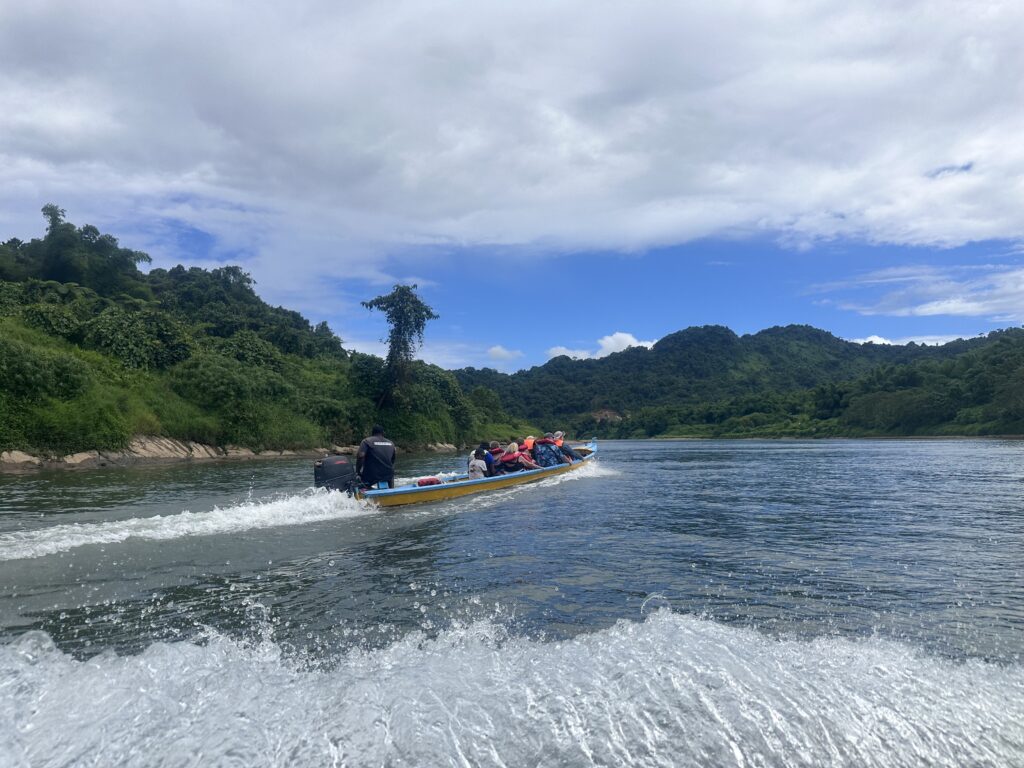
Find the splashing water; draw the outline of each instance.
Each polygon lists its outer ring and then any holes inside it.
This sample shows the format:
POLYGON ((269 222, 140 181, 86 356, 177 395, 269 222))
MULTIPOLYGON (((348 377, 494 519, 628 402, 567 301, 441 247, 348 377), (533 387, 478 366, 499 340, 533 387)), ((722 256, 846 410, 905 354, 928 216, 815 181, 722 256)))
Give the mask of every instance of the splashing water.
POLYGON ((898 643, 878 640, 780 640, 661 609, 642 623, 622 621, 610 629, 555 644, 509 636, 500 625, 485 621, 454 628, 431 640, 416 632, 381 650, 353 650, 311 669, 285 657, 272 641, 243 644, 213 633, 205 644, 155 644, 138 656, 118 657, 108 652, 83 663, 59 652, 44 633, 32 632, 0 650, 0 763, 16 767, 80 764, 179 765, 196 761, 251 765, 679 765, 1010 765, 1024 760, 1024 668, 971 661, 960 663, 930 657, 898 643))
POLYGON ((194 536, 235 533, 248 530, 302 524, 361 516, 375 512, 374 508, 359 503, 343 494, 323 491, 312 492, 269 501, 245 503, 222 509, 216 507, 210 512, 183 512, 175 515, 146 517, 99 523, 69 524, 56 525, 41 529, 0 534, 0 560, 12 560, 42 557, 89 545, 120 543, 132 538, 157 541, 194 536))
MULTIPOLYGON (((1018 442, 613 443, 598 463, 536 484, 391 512, 309 490, 306 464, 211 468, 105 475, 82 473, 0 485, 0 607, 0 682, 0 766, 143 765, 897 765, 1024 765, 1024 583, 1018 442)), ((449 459, 427 457, 402 464, 411 475, 452 468, 449 459)))
MULTIPOLYGON (((64 524, 28 531, 19 531, 0 534, 0 561, 42 557, 89 545, 113 544, 135 539, 157 541, 199 536, 238 533, 244 531, 352 518, 380 512, 375 505, 358 502, 342 493, 312 490, 302 494, 260 502, 250 500, 245 503, 223 509, 216 507, 208 512, 183 512, 175 515, 146 517, 100 523, 64 524)), ((549 478, 533 485, 509 488, 474 497, 467 503, 451 505, 447 511, 456 512, 485 508, 530 488, 549 488, 570 480, 610 476, 616 473, 592 462, 573 472, 549 478)), ((428 514, 436 513, 437 505, 423 507, 428 514)))

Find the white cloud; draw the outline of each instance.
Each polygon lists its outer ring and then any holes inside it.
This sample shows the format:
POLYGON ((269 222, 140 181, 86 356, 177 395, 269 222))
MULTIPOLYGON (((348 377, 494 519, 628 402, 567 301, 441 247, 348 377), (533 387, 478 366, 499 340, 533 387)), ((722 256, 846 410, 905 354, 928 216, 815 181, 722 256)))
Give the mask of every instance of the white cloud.
POLYGON ((863 344, 870 343, 874 344, 891 345, 895 343, 891 340, 877 335, 872 335, 865 338, 855 339, 849 340, 854 343, 863 344))
POLYGON ((501 345, 496 345, 491 347, 487 350, 487 354, 490 359, 498 361, 510 361, 522 357, 524 353, 519 350, 511 350, 507 349, 501 345))
POLYGON ((853 343, 864 344, 869 343, 885 345, 905 345, 913 342, 914 343, 926 345, 942 345, 960 339, 967 338, 971 338, 972 334, 954 334, 950 335, 922 335, 891 339, 876 335, 872 335, 865 338, 851 339, 853 343))
POLYGON ((455 369, 465 367, 471 364, 481 357, 481 350, 478 346, 458 341, 440 340, 434 340, 428 339, 423 345, 416 357, 424 361, 446 369, 455 369))
MULTIPOLYGON (((520 350, 509 350, 499 345, 485 349, 482 345, 447 339, 434 339, 428 337, 424 344, 414 352, 416 358, 446 369, 455 369, 471 366, 478 367, 488 364, 503 370, 512 370, 511 362, 525 355, 520 350)), ((385 358, 388 351, 387 342, 363 338, 350 338, 343 330, 338 333, 342 337, 344 348, 385 358)))
MULTIPOLYGON (((592 248, 634 250, 712 236, 770 232, 797 246, 822 238, 853 237, 876 242, 951 245, 981 238, 1024 238, 1024 102, 1016 91, 1024 73, 1024 3, 822 2, 813 5, 732 0, 698 6, 650 1, 597 7, 583 0, 500 2, 215 4, 192 0, 166 5, 109 0, 101 13, 81 2, 7 3, 0 14, 0 232, 24 238, 40 233, 39 206, 51 200, 67 207, 73 220, 116 231, 130 220, 180 221, 215 235, 220 252, 242 256, 266 293, 298 289, 311 278, 361 278, 386 284, 404 269, 387 258, 425 246, 542 245, 548 251, 592 248)), ((129 233, 128 245, 148 245, 158 260, 183 257, 155 231, 129 233)), ((969 304, 931 310, 975 312, 969 304)))
POLYGON ((381 341, 353 338, 349 338, 342 334, 343 342, 343 346, 347 349, 370 355, 374 355, 383 358, 387 357, 387 344, 381 341))
POLYGON ((897 267, 866 274, 856 279, 820 288, 824 291, 866 291, 876 293, 881 290, 881 296, 873 295, 866 301, 844 301, 839 306, 867 315, 883 315, 903 317, 951 316, 980 317, 1003 323, 1024 321, 1024 267, 1002 265, 973 265, 944 267, 897 267))
POLYGON ((631 334, 623 332, 616 332, 612 334, 602 337, 598 341, 599 349, 595 356, 599 358, 617 352, 636 346, 651 347, 656 343, 656 340, 644 341, 639 340, 631 334))
POLYGON ((589 359, 595 355, 589 350, 585 349, 573 349, 562 346, 555 346, 547 349, 547 355, 549 359, 554 357, 565 356, 576 359, 589 359))
POLYGON ((564 355, 577 359, 602 358, 613 353, 622 351, 630 347, 642 346, 650 348, 655 344, 657 340, 641 341, 629 333, 618 331, 597 340, 598 349, 593 351, 586 349, 573 349, 562 346, 556 346, 547 350, 548 359, 559 356, 564 355))

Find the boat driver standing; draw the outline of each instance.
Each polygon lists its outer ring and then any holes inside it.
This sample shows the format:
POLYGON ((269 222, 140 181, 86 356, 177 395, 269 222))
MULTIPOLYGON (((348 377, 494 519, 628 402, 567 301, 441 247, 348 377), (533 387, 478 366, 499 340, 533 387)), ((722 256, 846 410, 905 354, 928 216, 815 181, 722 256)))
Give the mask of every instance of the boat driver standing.
POLYGON ((394 443, 385 437, 383 427, 379 425, 373 425, 371 436, 364 439, 359 446, 356 458, 356 470, 364 484, 374 487, 379 483, 386 482, 389 488, 394 488, 394 465, 396 450, 394 443))

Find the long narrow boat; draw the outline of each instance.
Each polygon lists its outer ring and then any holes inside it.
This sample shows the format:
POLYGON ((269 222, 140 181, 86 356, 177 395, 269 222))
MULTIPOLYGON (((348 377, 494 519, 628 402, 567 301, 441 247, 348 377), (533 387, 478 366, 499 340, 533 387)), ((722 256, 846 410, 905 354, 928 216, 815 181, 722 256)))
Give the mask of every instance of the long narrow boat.
MULTIPOLYGON (((576 470, 595 458, 597 451, 596 439, 587 444, 575 447, 576 452, 584 456, 582 461, 534 470, 528 470, 492 477, 472 480, 465 474, 458 475, 438 484, 428 485, 410 484, 390 489, 369 490, 359 489, 353 490, 356 498, 373 502, 380 506, 386 507, 446 500, 539 481, 552 476, 576 470)), ((334 461, 345 462, 339 456, 334 461)))
POLYGON ((539 481, 552 476, 569 472, 579 468, 594 458, 597 451, 596 441, 592 441, 577 451, 587 456, 581 461, 533 470, 526 470, 500 476, 471 480, 465 473, 440 484, 421 486, 415 483, 390 489, 356 491, 356 497, 374 502, 380 506, 396 506, 417 503, 447 500, 467 495, 485 492, 539 481))

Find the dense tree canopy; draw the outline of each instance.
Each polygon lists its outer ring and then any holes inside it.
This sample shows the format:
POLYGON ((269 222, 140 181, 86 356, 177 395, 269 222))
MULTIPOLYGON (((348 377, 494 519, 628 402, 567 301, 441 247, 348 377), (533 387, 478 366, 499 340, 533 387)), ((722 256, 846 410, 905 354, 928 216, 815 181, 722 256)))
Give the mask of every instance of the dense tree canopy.
POLYGON ((937 347, 854 344, 807 326, 780 327, 741 337, 726 328, 712 326, 685 330, 667 336, 649 349, 635 347, 599 360, 554 359, 542 366, 508 376, 491 369, 466 369, 455 372, 464 389, 483 386, 497 393, 507 409, 533 421, 566 424, 579 433, 620 437, 674 435, 686 436, 807 435, 1024 434, 1017 409, 1024 399, 1024 330, 1013 329, 937 347))
POLYGON ((120 247, 115 239, 91 226, 75 227, 56 204, 42 209, 48 225, 45 237, 26 243, 13 239, 0 245, 0 448, 64 451, 122 447, 134 432, 152 433, 213 443, 282 448, 357 441, 378 419, 387 422, 390 434, 404 443, 457 442, 474 436, 492 417, 466 398, 450 373, 411 360, 432 311, 406 286, 366 303, 384 311, 392 325, 392 353, 387 364, 377 358, 347 353, 325 322, 312 326, 300 313, 267 304, 256 294, 253 279, 236 265, 209 270, 180 266, 141 272, 138 265, 150 263, 147 255, 120 247), (397 364, 401 367, 402 391, 393 392, 397 364), (384 404, 379 393, 387 391, 395 394, 384 404))
POLYGON ((141 298, 151 298, 151 293, 145 285, 145 277, 138 269, 139 263, 150 263, 150 257, 144 253, 120 247, 116 237, 102 233, 91 224, 78 228, 65 220, 65 211, 54 204, 48 204, 41 209, 48 223, 46 234, 43 238, 24 243, 16 239, 11 239, 0 245, 0 280, 18 281, 32 278, 47 281, 73 283, 91 288, 105 295, 124 294, 141 298))
POLYGON ((721 326, 694 327, 668 335, 650 349, 635 347, 599 360, 556 359, 510 376, 490 369, 449 372, 413 359, 428 321, 437 316, 407 285, 363 303, 384 313, 390 326, 388 359, 347 352, 325 322, 314 327, 300 313, 267 304, 256 294, 253 279, 238 266, 139 270, 149 259, 89 225, 74 227, 57 205, 47 205, 45 236, 26 243, 12 238, 0 245, 0 451, 13 448, 61 452, 124 446, 134 433, 158 434, 213 443, 282 448, 357 441, 376 420, 386 424, 390 434, 404 443, 453 442, 508 436, 529 424, 568 429, 581 436, 767 436, 1024 434, 1024 330, 1014 328, 937 347, 854 344, 809 326, 776 327, 742 337, 721 326))

